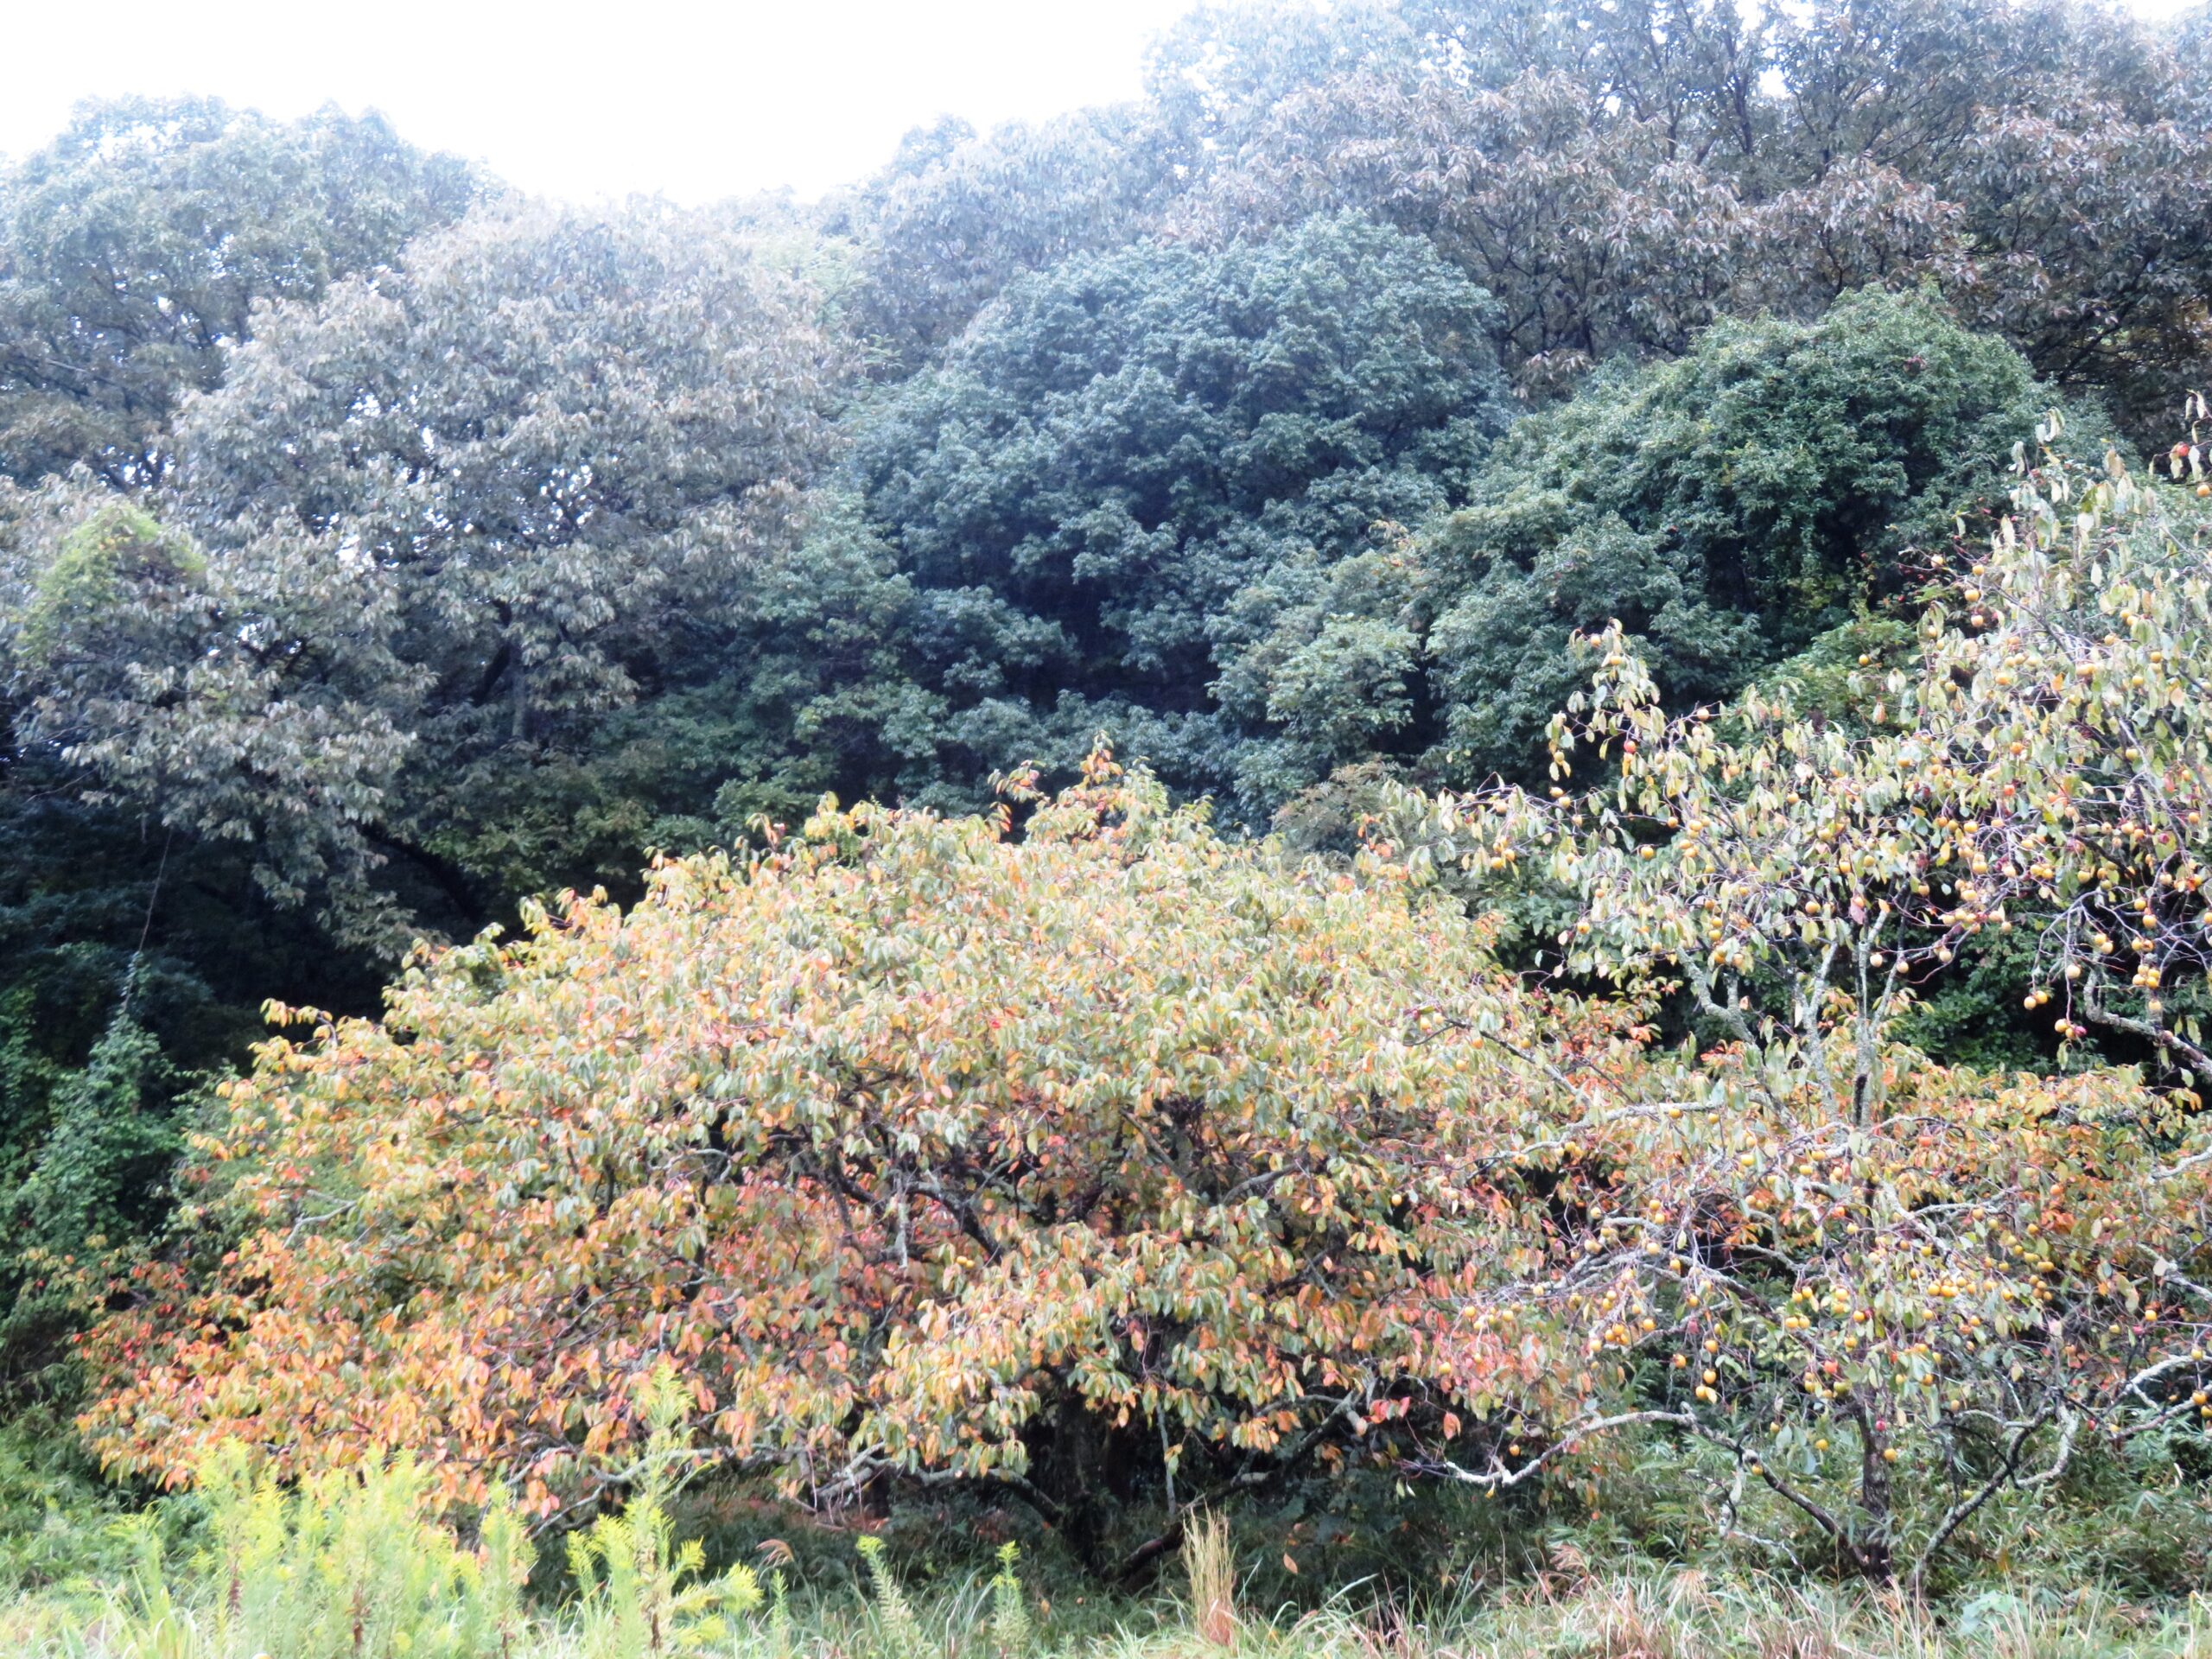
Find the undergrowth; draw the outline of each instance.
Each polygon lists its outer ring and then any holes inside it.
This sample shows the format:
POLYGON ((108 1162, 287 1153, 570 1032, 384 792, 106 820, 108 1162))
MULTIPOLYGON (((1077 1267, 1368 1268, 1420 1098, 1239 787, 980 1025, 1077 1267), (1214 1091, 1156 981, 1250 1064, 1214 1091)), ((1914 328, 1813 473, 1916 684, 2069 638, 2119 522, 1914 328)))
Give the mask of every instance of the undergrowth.
MULTIPOLYGON (((2197 1596, 2129 1595, 2126 1576, 1998 1575, 1933 1605, 1869 1588, 1788 1582, 1752 1571, 1669 1563, 1624 1548, 1599 1525, 1554 1529, 1514 1562, 1465 1567, 1413 1598, 1408 1580, 1361 1580, 1316 1600, 1282 1594, 1302 1586, 1284 1541, 1300 1528, 1208 1512, 1185 1517, 1179 1572, 1135 1597, 1033 1578, 1019 1543, 1002 1541, 987 1567, 938 1569, 931 1558, 863 1531, 836 1565, 818 1531, 802 1552, 773 1537, 715 1571, 699 1539, 679 1535, 698 1508, 678 1502, 690 1459, 674 1429, 682 1405, 664 1377, 644 1402, 656 1425, 624 1505, 567 1537, 564 1574, 550 1573, 515 1510, 498 1501, 458 1529, 439 1518, 429 1476, 408 1459, 282 1487, 233 1445, 207 1462, 192 1494, 124 1515, 79 1471, 31 1466, 22 1451, 0 1445, 0 1564, 11 1599, 0 1604, 0 1655, 51 1659, 1181 1659, 1228 1655, 1303 1659, 2212 1659, 2212 1604, 2197 1596), (55 1495, 41 1518, 27 1509, 40 1487, 55 1495)), ((2136 1518, 2146 1539, 2162 1527, 2152 1513, 2136 1518)))

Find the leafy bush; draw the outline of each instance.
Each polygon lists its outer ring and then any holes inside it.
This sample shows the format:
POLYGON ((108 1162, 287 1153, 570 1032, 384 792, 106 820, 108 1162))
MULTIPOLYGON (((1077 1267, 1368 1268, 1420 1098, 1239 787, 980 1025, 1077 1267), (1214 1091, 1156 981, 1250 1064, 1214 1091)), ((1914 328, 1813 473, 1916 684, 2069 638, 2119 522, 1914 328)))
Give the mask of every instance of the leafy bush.
POLYGON ((42 1408, 17 1410, 0 1437, 0 1596, 22 1597, 59 1589, 73 1592, 88 1586, 117 1582, 126 1573, 135 1548, 116 1527, 127 1510, 127 1497, 99 1479, 99 1471, 71 1433, 67 1419, 42 1408))
POLYGON ((1234 844, 1098 760, 1090 782, 1037 809, 1014 842, 1006 817, 950 822, 872 809, 823 813, 800 838, 754 859, 671 861, 629 916, 586 899, 540 918, 528 942, 449 951, 410 972, 382 1025, 347 1020, 267 1048, 200 1161, 207 1225, 238 1236, 206 1276, 161 1274, 94 1345, 110 1389, 85 1421, 118 1466, 179 1478, 205 1446, 249 1435, 296 1473, 410 1446, 458 1494, 508 1471, 548 1516, 613 1491, 640 1425, 623 1380, 671 1363, 695 1401, 688 1419, 718 1459, 836 1503, 899 1471, 1015 1492, 1087 1544, 1111 1506, 1171 1480, 1186 1499, 1389 1443, 1409 1410, 1457 1428, 1507 1389, 1546 1386, 1544 1355, 1467 1323, 1466 1294, 1540 1258, 1541 1200, 1502 1171, 1573 1102, 1515 1056, 1566 1045, 1592 1064, 1627 1040, 1616 1014, 1521 995, 1489 959, 1483 928, 1411 893, 1389 869, 1285 868, 1262 847, 1234 844))

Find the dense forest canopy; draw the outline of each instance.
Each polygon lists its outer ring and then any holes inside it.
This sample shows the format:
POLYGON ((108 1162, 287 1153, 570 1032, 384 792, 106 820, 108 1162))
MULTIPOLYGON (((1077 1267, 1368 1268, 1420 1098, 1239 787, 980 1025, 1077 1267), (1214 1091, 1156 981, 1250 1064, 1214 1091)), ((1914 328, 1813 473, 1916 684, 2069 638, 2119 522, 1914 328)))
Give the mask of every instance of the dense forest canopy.
POLYGON ((9 171, 0 240, 0 472, 27 483, 81 463, 118 486, 157 480, 167 468, 170 423, 183 397, 222 383, 226 346, 249 337, 257 305, 320 300, 334 281, 391 263, 417 234, 453 224, 499 191, 455 159, 412 149, 375 116, 355 119, 334 111, 286 125, 207 100, 135 100, 88 106, 55 142, 9 171))
MULTIPOLYGON (((1979 1220, 1943 1223, 1944 1249, 1987 1250, 1978 1314, 2012 1344, 1929 1361, 1951 1386, 1910 1429, 1947 1457, 1993 1421, 2027 1443, 2062 1421, 2126 1440, 2164 1332, 2102 1343, 2098 1298, 2157 1303, 2202 1236, 2177 1083, 2207 1084, 2196 936, 2146 924, 2200 881, 2202 463, 2183 393, 2212 382, 2212 53, 2203 12, 2158 27, 2075 0, 1629 0, 1206 4, 1156 41, 1139 99, 982 134, 948 118, 825 200, 556 207, 335 110, 287 124, 198 99, 100 104, 0 175, 0 1384, 12 1402, 75 1399, 86 1321, 109 1388, 89 1421, 118 1465, 156 1476, 285 1401, 286 1459, 353 1452, 364 1396, 456 1468, 518 1476, 547 1514, 589 1507, 635 1423, 575 1386, 676 1356, 734 1460, 850 1496, 896 1471, 997 1480, 1076 1528, 1097 1460, 1168 1473, 1236 1488, 1282 1446, 1508 1491, 1513 1433, 1573 1444, 1621 1399, 1573 1381, 1594 1354, 1679 1369, 1658 1313, 1682 1282, 1592 1216, 1783 1214, 1788 1292, 1903 1282, 1916 1207, 1948 1180, 1979 1220), (1992 1137, 2033 1140, 2087 1183, 2069 1218, 2118 1230, 2061 1261, 1984 1224, 2028 1202, 1992 1137), (1598 1090, 1648 1116, 1704 1092, 1743 1116, 1727 1135, 1571 1141, 1598 1090), (2017 1301, 2075 1344, 2044 1394, 2018 1386, 2017 1301), (1780 1181, 1863 1176, 1857 1246, 1780 1181), (358 1231, 288 1230, 301 1168, 330 1178, 358 1231), (2046 727, 2007 726, 2006 697, 2080 676, 2099 693, 2046 727), (1157 999, 1234 981, 1245 1001, 1127 1009, 1109 988, 1136 956, 1157 999), (325 1014, 240 1083, 265 1001, 325 1014), (1512 1355, 1459 1318, 1478 1293, 1531 1322, 1512 1355), (1895 1089, 1933 1124, 1924 1146, 1856 1109, 1895 1089), (766 1275, 747 1238, 796 1229, 811 1242, 766 1275), (1161 1067, 1133 1104, 1079 1089, 1161 1067), (598 1286, 589 1338, 545 1328, 598 1286), (1926 859, 1971 871, 1936 913, 1926 859), (712 1020, 671 988, 721 975, 712 1020), (1852 803, 1811 823, 1817 773, 1852 803), (1228 1317, 1255 1283, 1288 1311, 1228 1317), (1123 1107, 1173 1120, 1133 1147, 1123 1107)), ((1813 1532, 1874 1577, 1966 1523, 1869 1467, 1813 1532)), ((1797 1455, 1770 1379, 1721 1400, 1713 1373, 1666 1421, 1736 1457, 1797 1455)), ((1749 1367, 1779 1364, 1774 1281, 1723 1287, 1749 1367)))
MULTIPOLYGON (((1253 741, 1284 717, 1263 689, 1230 702, 1204 672, 1209 662, 1236 674, 1270 606, 1373 544, 1378 525, 1417 522, 1463 496, 1471 462, 1509 422, 1509 395, 1490 346, 1491 301, 1420 241, 1350 216, 1334 216, 1209 254, 1154 244, 1109 256, 1079 256, 1046 275, 1020 278, 931 366, 879 402, 857 435, 850 463, 868 516, 921 595, 917 669, 946 702, 946 738, 974 779, 1010 754, 1065 754, 1097 729, 1116 730, 1187 785, 1281 799, 1286 781, 1249 779, 1253 741)), ((1292 788, 1370 751, 1392 724, 1387 707, 1373 727, 1339 733, 1294 715, 1292 788)))

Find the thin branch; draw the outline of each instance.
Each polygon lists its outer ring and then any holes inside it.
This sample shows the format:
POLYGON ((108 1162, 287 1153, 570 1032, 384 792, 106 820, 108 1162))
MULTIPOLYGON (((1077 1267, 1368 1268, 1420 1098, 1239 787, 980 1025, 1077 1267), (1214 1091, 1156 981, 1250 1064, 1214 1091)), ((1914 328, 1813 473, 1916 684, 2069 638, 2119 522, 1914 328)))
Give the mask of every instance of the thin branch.
MULTIPOLYGON (((1939 1522, 1920 1553, 1910 1579, 1916 1592, 1921 1586, 1930 1561, 1957 1530, 2001 1490, 2013 1480, 2030 1440, 2037 1432, 2052 1420, 2053 1411, 2047 1409, 2018 1427, 2000 1468, 1971 1497, 1955 1503, 1939 1522)), ((2036 1476, 2017 1482, 2021 1487, 2044 1484, 2057 1478, 2070 1460, 2076 1418, 2069 1413, 2063 1421, 2062 1441, 2051 1465, 2036 1476)))

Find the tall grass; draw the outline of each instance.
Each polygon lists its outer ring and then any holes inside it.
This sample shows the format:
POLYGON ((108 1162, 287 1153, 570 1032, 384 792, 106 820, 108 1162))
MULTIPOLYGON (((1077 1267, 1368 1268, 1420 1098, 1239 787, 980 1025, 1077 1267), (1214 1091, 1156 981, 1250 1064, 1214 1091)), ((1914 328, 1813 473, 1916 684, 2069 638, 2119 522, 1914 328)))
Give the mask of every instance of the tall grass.
POLYGON ((1225 1517, 1215 1510, 1189 1523, 1183 1536, 1182 1553, 1189 1585, 1189 1615, 1191 1625, 1203 1641, 1214 1647, 1229 1648, 1236 1644, 1240 1624, 1236 1605, 1236 1568, 1230 1531, 1225 1517))
POLYGON ((678 1539, 672 1505, 687 1456, 672 1432, 682 1404, 670 1384, 645 1402, 656 1425, 622 1512, 602 1516, 568 1541, 569 1593, 554 1605, 528 1596, 536 1551, 512 1510, 494 1504, 463 1537, 433 1514, 430 1481, 406 1459, 283 1489, 232 1447, 201 1471, 198 1546, 175 1550, 158 1513, 128 1517, 95 1554, 97 1579, 58 1582, 0 1604, 0 1659, 676 1659, 687 1655, 747 1659, 2212 1659, 2212 1604, 2201 1597, 2134 1605, 2091 1588, 2062 1593, 2029 1581, 1936 1608, 1867 1589, 1816 1588, 1753 1575, 1594 1566, 1573 1546, 1554 1542, 1545 1569, 1503 1588, 1470 1579, 1413 1608, 1357 1586, 1316 1611, 1255 1609, 1226 1517, 1211 1510, 1191 1519, 1182 1541, 1182 1590, 1069 1615, 1025 1586, 1015 1546, 1001 1548, 995 1573, 916 1594, 879 1538, 858 1539, 861 1581, 799 1595, 785 1575, 798 1559, 772 1540, 767 1580, 744 1564, 710 1575, 699 1543, 678 1539))
POLYGON ((2145 1609, 2089 1592, 2064 1596, 2024 1585, 1937 1610, 1870 1591, 1826 1590, 1688 1570, 1630 1573, 1588 1569, 1566 1551, 1551 1571, 1503 1591, 1470 1583, 1415 1610, 1353 1591, 1318 1611, 1266 1612, 1238 1605, 1239 1571, 1228 1527, 1214 1516, 1194 1522, 1185 1544, 1183 1593, 1118 1603, 1106 1618, 1070 1625, 1023 1584, 1013 1548, 1001 1551, 996 1573, 916 1595, 873 1538, 861 1540, 864 1582, 806 1601, 791 1594, 779 1570, 765 1584, 743 1567, 711 1578, 667 1522, 667 1482, 648 1475, 624 1516, 602 1517, 571 1547, 572 1593, 558 1605, 536 1606, 524 1596, 533 1552, 511 1511, 490 1510, 469 1544, 426 1517, 426 1482, 405 1462, 288 1492, 251 1477, 236 1459, 209 1474, 205 1547, 188 1560, 170 1560, 150 1522, 124 1523, 133 1565, 105 1586, 27 1596, 0 1608, 0 1655, 41 1659, 632 1659, 718 1655, 732 1659, 1197 1659, 1211 1654, 1265 1659, 2212 1659, 2212 1604, 2197 1599, 2145 1609))

